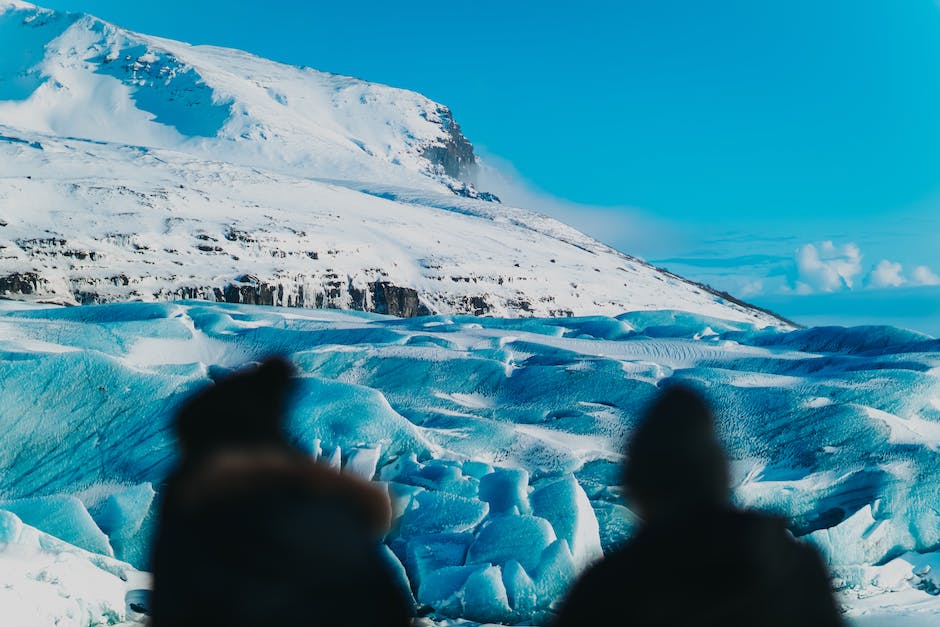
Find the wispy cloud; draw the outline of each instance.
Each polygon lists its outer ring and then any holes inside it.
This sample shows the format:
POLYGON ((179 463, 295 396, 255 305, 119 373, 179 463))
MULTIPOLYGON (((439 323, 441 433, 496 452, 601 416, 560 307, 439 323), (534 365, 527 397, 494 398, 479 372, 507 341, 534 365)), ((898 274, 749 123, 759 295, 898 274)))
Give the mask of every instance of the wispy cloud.
POLYGON ((510 162, 486 152, 484 148, 476 147, 482 155, 474 182, 477 188, 498 195, 504 204, 530 209, 558 219, 607 244, 625 253, 647 257, 655 257, 674 250, 681 237, 678 230, 664 222, 653 218, 649 213, 637 208, 625 206, 600 206, 573 202, 555 196, 540 189, 521 175, 510 162))

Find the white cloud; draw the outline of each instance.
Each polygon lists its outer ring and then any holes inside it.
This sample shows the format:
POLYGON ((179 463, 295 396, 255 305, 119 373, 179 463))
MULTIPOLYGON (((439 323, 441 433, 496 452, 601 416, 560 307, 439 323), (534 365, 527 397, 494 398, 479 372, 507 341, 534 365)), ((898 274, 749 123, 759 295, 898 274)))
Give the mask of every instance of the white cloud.
POLYGON ((838 245, 830 241, 826 242, 805 244, 796 251, 794 262, 795 270, 789 274, 789 284, 782 289, 778 289, 777 293, 809 294, 848 291, 862 287, 873 289, 897 288, 904 286, 940 286, 940 276, 924 265, 916 267, 906 276, 902 263, 883 258, 873 267, 862 267, 862 254, 858 246, 853 243, 838 245))
POLYGON ((884 259, 878 263, 868 276, 867 281, 868 287, 877 288, 899 287, 905 284, 907 281, 903 275, 903 269, 902 264, 884 259))
POLYGON ((806 244, 796 252, 796 280, 794 288, 798 293, 829 292, 852 288, 854 280, 862 271, 861 261, 862 257, 860 250, 853 242, 840 247, 829 240, 818 245, 806 244))
POLYGON ((918 266, 913 270, 912 277, 912 282, 917 285, 932 286, 940 285, 940 277, 927 266, 918 266))

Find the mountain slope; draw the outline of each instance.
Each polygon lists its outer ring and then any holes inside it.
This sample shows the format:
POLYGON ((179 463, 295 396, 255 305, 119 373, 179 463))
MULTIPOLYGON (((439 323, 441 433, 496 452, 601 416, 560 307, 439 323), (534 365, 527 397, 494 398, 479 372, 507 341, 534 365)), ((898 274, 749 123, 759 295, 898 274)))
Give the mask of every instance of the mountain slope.
POLYGON ((466 183, 476 165, 476 157, 447 108, 411 92, 264 60, 239 51, 185 44, 132 33, 90 16, 58 13, 7 0, 0 0, 0 257, 0 294, 67 304, 188 297, 289 306, 355 308, 403 316, 450 312, 509 316, 615 314, 630 310, 681 309, 763 325, 784 323, 780 319, 617 252, 552 219, 528 210, 505 207, 466 183))

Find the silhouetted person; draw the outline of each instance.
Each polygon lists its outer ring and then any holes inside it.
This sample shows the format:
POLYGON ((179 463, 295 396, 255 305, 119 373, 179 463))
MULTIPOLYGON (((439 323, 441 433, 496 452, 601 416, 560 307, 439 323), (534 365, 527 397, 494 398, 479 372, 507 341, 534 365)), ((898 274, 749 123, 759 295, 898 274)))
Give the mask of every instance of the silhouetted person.
POLYGON ((643 522, 634 537, 588 570, 576 583, 561 606, 555 627, 602 625, 660 626, 673 625, 706 626, 842 626, 825 567, 814 549, 795 540, 787 531, 784 519, 733 508, 730 504, 729 470, 725 453, 715 434, 712 412, 699 394, 687 388, 675 385, 668 387, 648 409, 627 446, 623 481, 626 495, 643 522))
POLYGON ((366 481, 341 474, 314 461, 289 443, 282 427, 291 384, 291 367, 280 359, 270 359, 253 369, 239 371, 197 394, 182 408, 175 423, 181 451, 181 462, 164 487, 152 563, 154 580, 151 609, 152 627, 224 627, 407 626, 410 610, 380 549, 379 539, 389 524, 390 506, 386 495, 366 481))

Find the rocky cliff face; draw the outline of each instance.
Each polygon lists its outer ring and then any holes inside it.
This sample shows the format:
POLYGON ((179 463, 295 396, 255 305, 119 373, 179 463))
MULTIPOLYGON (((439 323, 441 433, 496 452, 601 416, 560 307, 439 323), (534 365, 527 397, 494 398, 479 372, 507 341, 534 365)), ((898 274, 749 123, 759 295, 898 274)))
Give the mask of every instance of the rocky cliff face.
POLYGON ((447 107, 439 106, 431 120, 440 124, 445 132, 444 136, 424 146, 421 150, 421 154, 431 165, 431 171, 443 177, 451 191, 460 196, 496 202, 500 199, 494 194, 476 189, 473 185, 467 182, 476 179, 478 164, 472 145, 462 132, 459 125, 454 119, 452 113, 447 107))
POLYGON ((432 121, 441 125, 446 135, 437 142, 423 148, 422 155, 434 165, 440 167, 446 175, 457 180, 466 180, 476 165, 476 160, 472 145, 462 133, 459 126, 448 108, 441 106, 434 113, 432 121))
MULTIPOLYGON (((344 282, 334 275, 318 285, 308 277, 296 277, 294 281, 269 283, 251 275, 241 275, 221 287, 204 286, 183 286, 153 294, 154 298, 161 300, 176 299, 191 299, 243 304, 307 308, 330 308, 372 312, 406 318, 427 315, 432 313, 420 300, 418 292, 412 288, 396 286, 390 282, 378 280, 367 284, 362 288, 356 287, 351 279, 344 282)), ((86 291, 89 300, 83 302, 103 303, 109 300, 101 297, 101 291, 86 291)))

